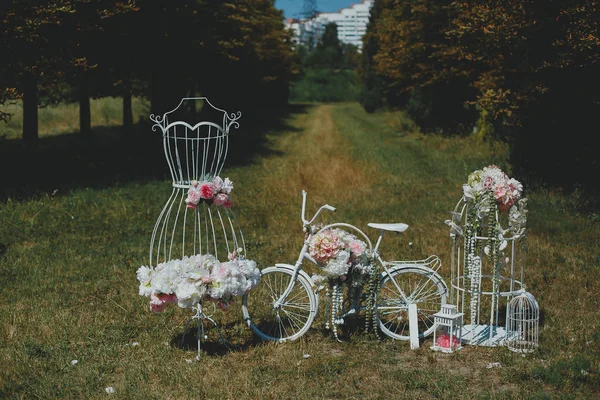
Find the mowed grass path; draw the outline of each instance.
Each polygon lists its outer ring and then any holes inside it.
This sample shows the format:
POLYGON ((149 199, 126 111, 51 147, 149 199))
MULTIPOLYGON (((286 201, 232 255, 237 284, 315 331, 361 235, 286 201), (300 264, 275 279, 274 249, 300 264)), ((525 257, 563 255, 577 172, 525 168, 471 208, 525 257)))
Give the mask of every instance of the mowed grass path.
MULTIPOLYGON (((526 282, 541 304, 543 319, 539 351, 524 358, 503 348, 468 347, 452 356, 431 352, 429 338, 418 351, 411 351, 407 343, 363 336, 359 327, 351 326, 344 331, 344 342, 338 343, 323 328, 323 314, 303 339, 282 345, 258 342, 242 322, 239 299, 228 313, 214 312, 234 350, 209 342, 202 360, 196 363, 193 332, 182 349, 177 345, 191 312, 174 307, 161 314, 149 313, 147 299, 138 296, 135 270, 146 261, 153 224, 170 192, 170 182, 152 181, 122 184, 102 189, 79 189, 56 195, 44 194, 27 201, 8 200, 0 204, 0 368, 0 398, 243 399, 404 398, 594 398, 600 390, 599 280, 598 218, 576 213, 570 199, 551 192, 527 192, 530 202, 526 282), (487 368, 492 362, 500 362, 503 367, 487 368), (107 394, 104 388, 113 386, 115 394, 107 394)), ((249 165, 224 170, 234 183, 234 207, 246 237, 249 257, 264 267, 277 262, 293 262, 303 240, 300 221, 301 189, 307 189, 309 213, 325 202, 338 207, 338 213, 327 215, 323 222, 345 221, 366 229, 366 222, 407 222, 411 228, 401 237, 387 236, 382 247, 386 258, 417 258, 437 253, 443 261, 442 274, 449 278, 450 242, 444 221, 461 195, 461 186, 471 171, 495 162, 508 171, 505 149, 458 138, 419 135, 399 113, 366 114, 356 103, 310 106, 290 117, 288 130, 274 130, 267 135, 268 156, 254 157, 249 165)), ((243 124, 237 135, 244 135, 243 124)))

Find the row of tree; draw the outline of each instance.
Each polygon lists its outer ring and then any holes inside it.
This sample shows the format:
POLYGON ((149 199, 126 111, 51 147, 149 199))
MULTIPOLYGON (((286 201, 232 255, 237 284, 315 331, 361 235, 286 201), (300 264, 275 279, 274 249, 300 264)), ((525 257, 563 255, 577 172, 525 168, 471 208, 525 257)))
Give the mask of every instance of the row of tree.
MULTIPOLYGON (((151 112, 160 114, 173 108, 182 97, 200 94, 209 97, 214 104, 237 109, 257 107, 256 97, 260 95, 260 105, 279 104, 287 102, 289 81, 298 74, 298 63, 291 46, 291 35, 284 29, 282 12, 274 7, 273 0, 49 0, 9 0, 0 2, 0 105, 18 99, 22 100, 24 113, 23 138, 27 144, 34 145, 37 140, 37 108, 45 103, 61 101, 79 101, 81 133, 90 133, 90 97, 121 96, 123 100, 124 127, 129 130, 132 125, 131 96, 144 96, 151 100, 151 112)), ((0 121, 9 118, 8 114, 0 112, 0 121)))
POLYGON ((600 3, 595 0, 463 0, 458 1, 420 0, 375 0, 365 41, 361 68, 364 85, 360 101, 368 112, 384 106, 404 107, 426 131, 458 132, 475 130, 480 137, 499 137, 508 141, 512 147, 513 164, 532 177, 541 177, 548 182, 569 181, 597 189, 598 157, 594 150, 597 133, 595 117, 600 111, 600 3))

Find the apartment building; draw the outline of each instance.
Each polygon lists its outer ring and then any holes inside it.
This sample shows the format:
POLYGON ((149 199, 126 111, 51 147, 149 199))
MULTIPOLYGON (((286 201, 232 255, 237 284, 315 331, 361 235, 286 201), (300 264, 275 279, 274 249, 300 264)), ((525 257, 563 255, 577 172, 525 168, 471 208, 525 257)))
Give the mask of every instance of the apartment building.
POLYGON ((333 22, 337 25, 338 37, 341 42, 356 45, 360 49, 362 46, 362 38, 366 32, 366 28, 369 20, 370 10, 373 4, 374 0, 363 0, 358 4, 353 4, 348 8, 341 9, 336 13, 319 13, 315 18, 302 20, 292 19, 285 20, 286 27, 294 32, 294 36, 296 43, 307 45, 317 42, 326 25, 333 22))

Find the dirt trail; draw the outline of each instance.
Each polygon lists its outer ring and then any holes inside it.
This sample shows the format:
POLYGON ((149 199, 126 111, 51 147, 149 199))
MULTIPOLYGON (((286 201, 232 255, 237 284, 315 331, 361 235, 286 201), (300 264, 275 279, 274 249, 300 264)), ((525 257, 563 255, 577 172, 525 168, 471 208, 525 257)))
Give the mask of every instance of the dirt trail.
MULTIPOLYGON (((314 191, 338 192, 338 197, 352 196, 353 191, 368 190, 375 166, 354 160, 350 155, 350 145, 345 141, 334 120, 332 105, 317 105, 310 109, 307 115, 297 116, 291 123, 302 130, 299 135, 288 135, 282 138, 276 147, 286 155, 276 160, 277 164, 274 168, 277 172, 278 177, 282 182, 281 186, 292 188, 295 193, 301 188, 314 191)), ((273 159, 266 162, 272 167, 273 159)))

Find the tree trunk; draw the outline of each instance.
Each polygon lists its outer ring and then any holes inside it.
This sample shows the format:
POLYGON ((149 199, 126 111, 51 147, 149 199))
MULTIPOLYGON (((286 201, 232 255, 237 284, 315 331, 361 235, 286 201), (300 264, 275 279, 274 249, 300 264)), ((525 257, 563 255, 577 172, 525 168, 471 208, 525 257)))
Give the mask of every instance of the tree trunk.
POLYGON ((23 142, 27 148, 35 148, 38 143, 39 134, 38 129, 38 103, 37 80, 33 75, 25 82, 23 94, 23 142))
POLYGON ((130 135, 132 131, 133 127, 132 97, 131 92, 131 84, 128 77, 123 80, 124 89, 123 96, 123 129, 126 135, 130 135))
POLYGON ((78 98, 80 110, 80 133, 84 136, 89 136, 91 133, 91 116, 90 99, 86 77, 84 73, 82 73, 79 79, 78 86, 78 98))

